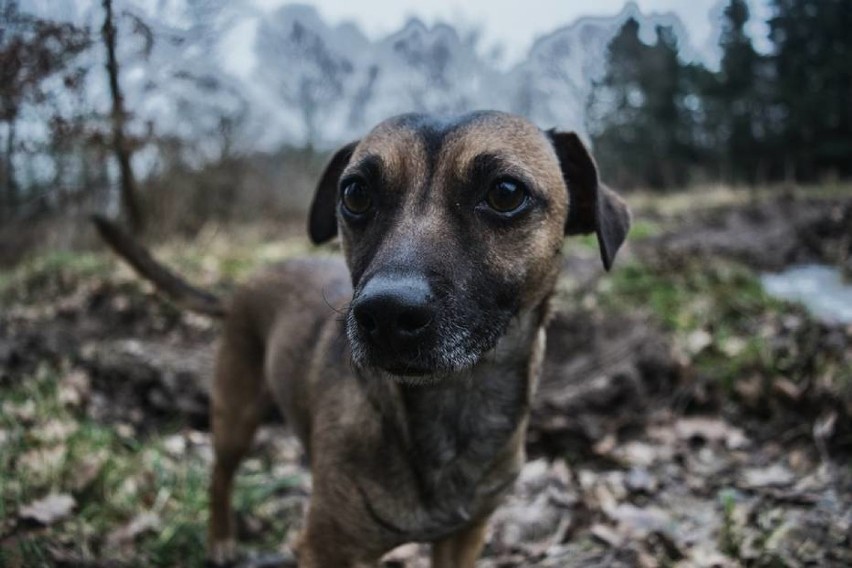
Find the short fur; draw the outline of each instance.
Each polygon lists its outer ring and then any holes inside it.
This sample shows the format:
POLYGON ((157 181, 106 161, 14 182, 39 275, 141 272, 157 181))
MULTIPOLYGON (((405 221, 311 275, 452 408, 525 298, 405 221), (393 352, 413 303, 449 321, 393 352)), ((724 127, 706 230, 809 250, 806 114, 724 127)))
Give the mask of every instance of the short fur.
POLYGON ((210 309, 210 297, 188 285, 176 286, 163 268, 135 259, 141 252, 117 237, 108 241, 143 274, 183 305, 209 314, 226 313, 212 394, 212 424, 216 459, 211 483, 210 558, 224 563, 234 556, 230 498, 235 473, 271 396, 308 451, 313 478, 313 495, 297 553, 300 566, 326 568, 375 566, 385 552, 408 541, 433 542, 433 566, 451 568, 473 567, 483 545, 488 518, 512 484, 523 464, 525 428, 544 353, 549 303, 560 268, 560 251, 566 234, 597 233, 604 265, 609 268, 627 233, 630 219, 626 206, 612 191, 600 185, 595 164, 575 133, 542 132, 522 118, 495 112, 479 112, 451 120, 408 114, 382 122, 362 140, 346 145, 334 155, 319 183, 309 217, 309 234, 316 243, 341 235, 345 260, 291 260, 245 284, 222 309, 210 309), (412 282, 424 290, 429 317, 413 342, 402 336, 381 344, 353 313, 371 292, 370 282, 393 290, 412 282), (497 214, 485 205, 486 192, 499 180, 509 178, 526 187, 525 209, 513 215, 497 214), (373 205, 365 216, 354 216, 341 206, 341 190, 354 181, 369 189, 373 205))

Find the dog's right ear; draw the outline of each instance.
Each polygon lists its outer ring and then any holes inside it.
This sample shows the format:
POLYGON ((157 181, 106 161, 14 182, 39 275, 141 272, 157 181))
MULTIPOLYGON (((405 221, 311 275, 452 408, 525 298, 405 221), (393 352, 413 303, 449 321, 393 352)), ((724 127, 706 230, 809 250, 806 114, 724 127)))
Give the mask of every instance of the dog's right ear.
POLYGON ((347 144, 336 151, 326 166, 319 180, 311 206, 309 216, 308 231, 311 241, 315 244, 321 244, 333 238, 337 233, 336 206, 337 202, 338 184, 342 173, 349 161, 355 148, 360 141, 356 140, 347 144))
POLYGON ((569 213, 565 226, 565 235, 571 235, 596 233, 602 261, 606 270, 610 270, 616 254, 623 243, 630 228, 631 216, 626 204, 618 195, 599 181, 597 167, 591 155, 576 133, 551 130, 546 133, 550 138, 560 163, 563 177, 569 192, 569 213))

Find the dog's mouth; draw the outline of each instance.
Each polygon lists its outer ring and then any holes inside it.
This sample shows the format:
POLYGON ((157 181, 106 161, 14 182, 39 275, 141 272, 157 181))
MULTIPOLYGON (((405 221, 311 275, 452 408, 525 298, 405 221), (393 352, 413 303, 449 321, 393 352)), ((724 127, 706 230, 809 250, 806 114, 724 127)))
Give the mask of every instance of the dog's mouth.
POLYGON ((473 329, 439 318, 434 322, 432 330, 416 338, 400 338, 390 341, 378 341, 363 329, 350 315, 345 323, 353 363, 356 368, 403 382, 415 383, 438 382, 466 372, 479 363, 484 354, 494 348, 507 326, 510 317, 498 318, 480 329, 473 329))
POLYGON ((410 377, 412 378, 425 377, 433 375, 437 372, 435 369, 422 366, 403 363, 404 364, 392 364, 386 367, 379 369, 392 376, 396 376, 406 378, 410 377))

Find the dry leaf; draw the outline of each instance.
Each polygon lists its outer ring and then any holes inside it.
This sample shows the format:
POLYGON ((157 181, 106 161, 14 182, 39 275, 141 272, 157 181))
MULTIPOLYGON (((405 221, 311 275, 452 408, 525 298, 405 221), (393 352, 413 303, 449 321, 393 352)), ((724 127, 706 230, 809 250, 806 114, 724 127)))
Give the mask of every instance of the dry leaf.
POLYGON ((725 447, 729 449, 739 449, 748 445, 749 441, 742 430, 729 424, 722 419, 707 417, 690 417, 678 419, 674 426, 677 437, 683 440, 702 439, 708 442, 724 443, 725 447))
POLYGON ((590 531, 593 536, 612 547, 619 548, 623 543, 623 536, 609 526, 598 523, 591 527, 590 531))
POLYGON ((670 529, 672 521, 670 516, 664 511, 657 507, 640 508, 630 504, 621 504, 607 513, 610 518, 618 523, 618 530, 627 537, 642 539, 653 533, 663 533, 670 529))
POLYGON ((50 471, 60 468, 66 459, 67 449, 64 445, 57 445, 52 447, 29 450, 18 458, 18 465, 23 469, 37 475, 42 475, 50 471))
POLYGON ((24 423, 30 423, 34 420, 36 413, 36 407, 34 401, 30 400, 27 400, 20 404, 16 404, 8 401, 3 404, 3 411, 6 415, 14 418, 24 423))
POLYGON ((712 337, 706 330, 696 330, 688 335, 686 342, 686 346, 687 352, 694 356, 698 354, 712 344, 712 337))
POLYGON ((89 487, 97 478, 108 459, 108 455, 106 451, 100 451, 86 455, 75 469, 75 475, 72 483, 74 491, 81 491, 89 487))
POLYGON ((145 512, 134 517, 131 521, 111 532, 107 538, 107 546, 110 548, 117 548, 133 542, 137 536, 149 531, 155 531, 160 527, 161 523, 159 516, 151 512, 145 512))
POLYGON ((75 500, 72 496, 65 494, 51 494, 44 498, 33 502, 21 508, 19 512, 19 517, 23 519, 35 521, 43 525, 50 525, 69 516, 76 504, 75 500))
POLYGON ((64 441, 79 429, 78 423, 71 421, 64 421, 56 419, 50 419, 45 423, 40 425, 31 431, 32 436, 37 440, 44 443, 55 443, 64 441))
POLYGON ((91 393, 91 381, 87 373, 81 370, 75 370, 62 377, 59 382, 58 387, 58 398, 60 403, 66 406, 78 406, 87 401, 91 393))
POLYGON ((796 478, 795 474, 791 470, 780 464, 775 464, 764 468, 750 468, 742 471, 742 478, 744 487, 755 489, 769 487, 781 487, 788 486, 794 482, 796 478))

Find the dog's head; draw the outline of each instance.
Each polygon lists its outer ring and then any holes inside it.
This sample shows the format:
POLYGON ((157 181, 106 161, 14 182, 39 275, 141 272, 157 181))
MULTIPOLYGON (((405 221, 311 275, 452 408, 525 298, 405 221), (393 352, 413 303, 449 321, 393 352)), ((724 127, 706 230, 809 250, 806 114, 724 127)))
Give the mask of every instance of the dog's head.
POLYGON ((630 226, 626 204, 599 183, 596 165, 576 134, 540 130, 522 118, 498 112, 481 112, 445 121, 422 115, 403 115, 383 122, 361 140, 346 145, 335 153, 321 178, 310 213, 309 232, 314 243, 325 242, 340 233, 355 292, 345 322, 355 365, 378 368, 395 376, 441 376, 469 368, 496 345, 514 316, 537 307, 551 294, 560 268, 560 252, 565 234, 597 233, 603 263, 608 269, 630 226))

